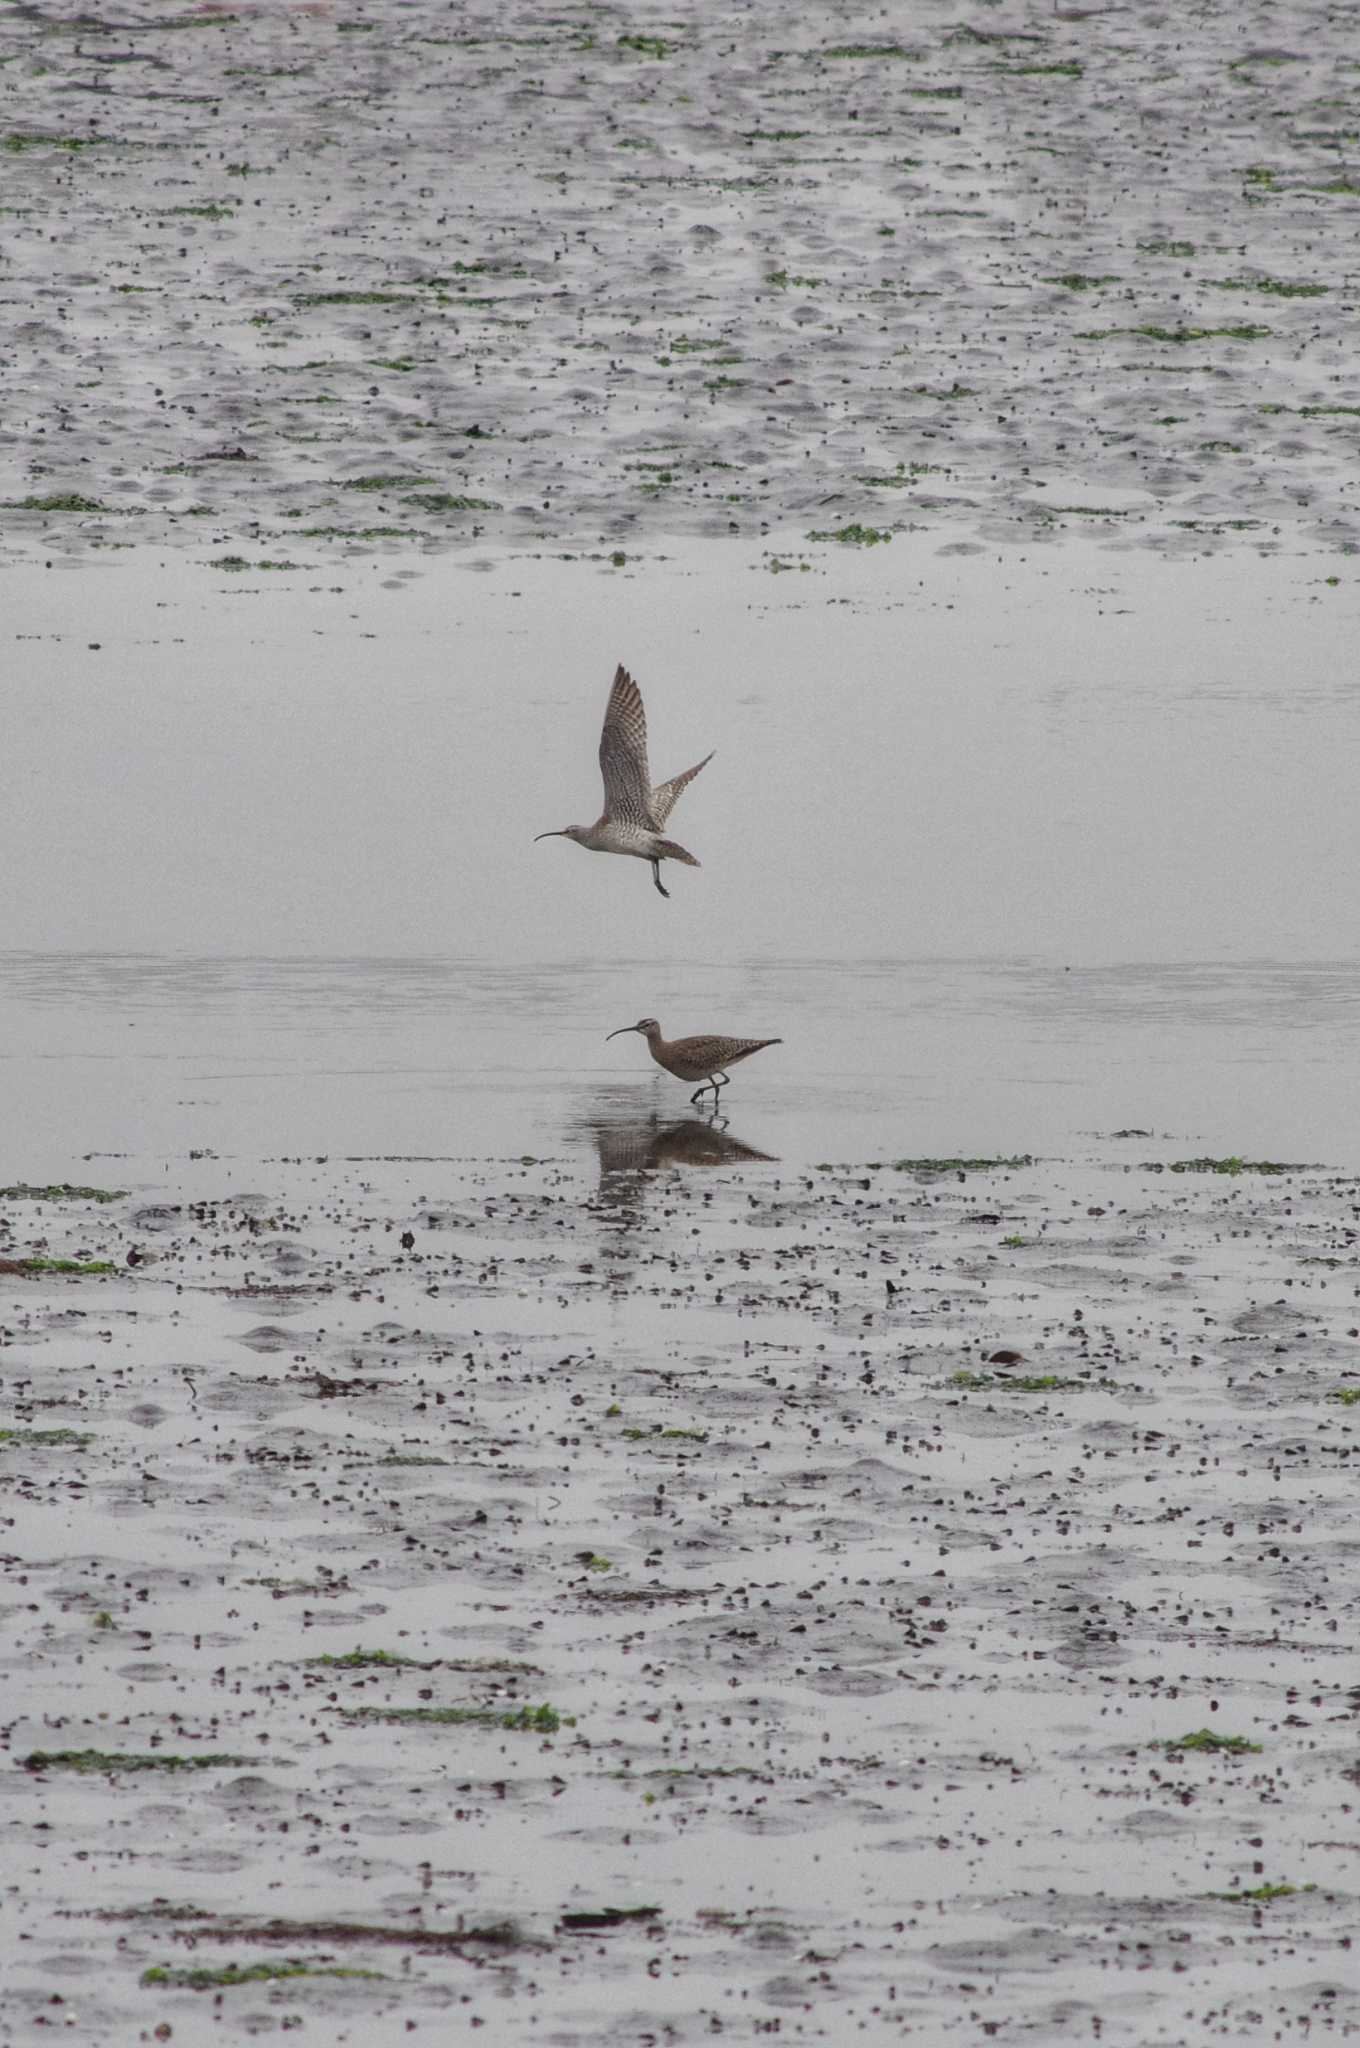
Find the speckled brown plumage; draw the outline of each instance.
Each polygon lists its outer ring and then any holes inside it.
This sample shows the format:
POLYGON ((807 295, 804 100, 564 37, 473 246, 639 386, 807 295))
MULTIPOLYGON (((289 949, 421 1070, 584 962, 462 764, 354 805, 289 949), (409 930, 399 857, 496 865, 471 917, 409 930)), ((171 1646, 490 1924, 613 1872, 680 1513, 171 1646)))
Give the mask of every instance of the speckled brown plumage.
POLYGON ((756 1039, 704 1034, 669 1041, 664 1038, 657 1020, 649 1018, 606 1035, 611 1037, 633 1030, 645 1036, 652 1059, 681 1081, 702 1083, 690 1100, 696 1101, 706 1086, 712 1086, 716 1103, 720 1087, 728 1084, 727 1068, 771 1045, 782 1043, 780 1038, 756 1039))
POLYGON ((650 783, 645 710, 641 694, 632 676, 620 664, 614 676, 600 740, 599 759, 604 791, 604 810, 591 826, 572 826, 536 837, 565 836, 588 849, 642 858, 651 862, 655 886, 663 896, 669 895, 660 880, 660 861, 667 859, 698 867, 701 863, 679 843, 663 835, 663 828, 679 796, 712 756, 653 788, 650 783))

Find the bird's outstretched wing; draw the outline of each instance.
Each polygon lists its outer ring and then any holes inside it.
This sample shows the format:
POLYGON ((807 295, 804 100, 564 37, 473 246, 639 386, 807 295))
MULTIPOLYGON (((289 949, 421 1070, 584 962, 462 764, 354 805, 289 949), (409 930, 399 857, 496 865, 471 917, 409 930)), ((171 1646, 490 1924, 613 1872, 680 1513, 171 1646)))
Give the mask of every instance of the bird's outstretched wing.
POLYGON ((600 741, 599 758, 603 781, 606 816, 646 828, 657 829, 652 812, 645 713, 640 690, 622 665, 617 668, 608 702, 600 741))
POLYGON ((712 751, 704 759, 677 776, 653 788, 650 794, 650 808, 658 828, 663 827, 681 793, 714 756, 712 751))

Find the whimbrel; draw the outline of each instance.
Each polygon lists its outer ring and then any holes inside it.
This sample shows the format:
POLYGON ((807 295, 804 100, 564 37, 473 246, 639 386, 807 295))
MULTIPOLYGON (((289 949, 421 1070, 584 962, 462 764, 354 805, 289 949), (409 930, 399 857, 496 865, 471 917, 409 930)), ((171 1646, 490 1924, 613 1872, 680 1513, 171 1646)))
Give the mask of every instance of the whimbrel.
POLYGON ((720 1087, 729 1083, 728 1067, 771 1045, 783 1042, 778 1038, 759 1040, 713 1035, 698 1035, 671 1041, 664 1040, 658 1020, 646 1017, 633 1026, 623 1027, 607 1035, 607 1039, 633 1031, 645 1036, 653 1061, 682 1081, 701 1083, 690 1099, 695 1104, 708 1086, 713 1088, 715 1106, 720 1087))
POLYGON ((669 896, 660 879, 660 861, 667 858, 698 867, 701 862, 675 841, 663 836, 662 828, 682 791, 707 763, 712 754, 670 780, 654 787, 650 784, 645 713, 641 693, 629 673, 620 665, 616 670, 606 710, 599 751, 605 798, 603 814, 592 826, 575 825, 535 837, 565 836, 588 849, 641 858, 651 862, 656 889, 664 896, 669 896))

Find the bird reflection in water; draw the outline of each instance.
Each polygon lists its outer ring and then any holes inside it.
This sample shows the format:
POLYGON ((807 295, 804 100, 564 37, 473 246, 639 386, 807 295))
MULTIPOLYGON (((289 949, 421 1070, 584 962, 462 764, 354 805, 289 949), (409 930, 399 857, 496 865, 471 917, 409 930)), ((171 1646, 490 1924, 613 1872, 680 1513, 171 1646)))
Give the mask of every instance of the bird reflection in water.
POLYGON ((613 1210, 637 1204, 649 1174, 669 1168, 714 1169, 749 1162, 767 1162, 776 1158, 731 1135, 724 1117, 693 1116, 671 1121, 654 1112, 628 1114, 622 1102, 612 1115, 598 1102, 593 1113, 584 1114, 575 1125, 575 1133, 593 1140, 599 1163, 599 1203, 613 1210))

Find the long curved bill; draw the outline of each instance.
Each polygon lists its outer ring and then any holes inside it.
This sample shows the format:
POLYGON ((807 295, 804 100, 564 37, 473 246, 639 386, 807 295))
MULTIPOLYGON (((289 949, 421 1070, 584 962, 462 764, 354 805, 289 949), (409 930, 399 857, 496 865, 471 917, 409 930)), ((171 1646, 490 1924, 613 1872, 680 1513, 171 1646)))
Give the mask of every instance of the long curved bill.
POLYGON ((634 1026, 620 1027, 616 1030, 606 1035, 606 1042, 613 1037, 619 1035, 623 1035, 629 1032, 636 1031, 637 1027, 635 1024, 634 1026))

